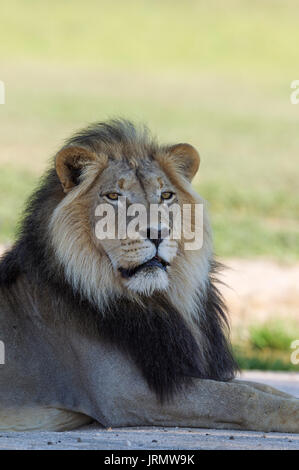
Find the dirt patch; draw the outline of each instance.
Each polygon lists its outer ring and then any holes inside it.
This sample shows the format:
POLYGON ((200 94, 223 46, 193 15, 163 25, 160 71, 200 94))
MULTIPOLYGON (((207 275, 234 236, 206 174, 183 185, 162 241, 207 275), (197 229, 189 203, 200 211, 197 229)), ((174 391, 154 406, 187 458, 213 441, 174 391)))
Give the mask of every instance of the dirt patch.
POLYGON ((232 330, 255 322, 263 323, 277 318, 290 323, 299 325, 299 297, 298 293, 299 275, 299 263, 291 265, 283 265, 273 261, 263 260, 249 260, 231 259, 223 261, 227 268, 222 272, 221 279, 226 285, 221 286, 221 290, 226 300, 229 310, 232 326, 232 330))

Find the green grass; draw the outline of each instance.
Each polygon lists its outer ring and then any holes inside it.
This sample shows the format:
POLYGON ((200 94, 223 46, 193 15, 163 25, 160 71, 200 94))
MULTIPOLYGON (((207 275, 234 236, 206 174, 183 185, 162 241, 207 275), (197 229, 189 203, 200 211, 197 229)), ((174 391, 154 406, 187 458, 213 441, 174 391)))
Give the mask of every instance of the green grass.
POLYGON ((290 352, 280 351, 278 352, 271 349, 266 349, 258 353, 248 348, 242 349, 244 348, 234 347, 234 352, 236 359, 238 365, 241 370, 261 370, 284 371, 289 371, 298 372, 298 365, 295 365, 290 362, 290 352))
POLYGON ((107 1, 52 0, 51 5, 35 0, 12 0, 1 7, 0 53, 1 61, 0 79, 6 83, 6 104, 0 106, 0 243, 11 240, 26 195, 30 193, 38 175, 44 170, 47 161, 70 132, 93 121, 119 115, 146 122, 161 139, 167 142, 188 141, 199 149, 203 161, 194 185, 209 200, 215 236, 215 247, 218 255, 247 257, 262 256, 287 261, 299 260, 298 122, 299 106, 290 105, 290 82, 296 79, 299 35, 298 22, 299 6, 297 0, 275 0, 271 2, 213 1, 208 3, 192 0, 187 5, 179 0, 149 1, 143 0, 107 1))
POLYGON ((107 0, 87 0, 83 5, 81 1, 53 0, 50 8, 47 3, 36 0, 12 0, 1 7, 1 33, 6 40, 1 42, 0 52, 3 59, 14 57, 23 60, 29 57, 38 61, 62 61, 71 64, 90 64, 95 61, 100 65, 109 63, 124 67, 139 65, 164 69, 174 65, 179 68, 188 67, 195 69, 210 67, 220 70, 227 67, 247 72, 258 66, 267 73, 269 68, 276 72, 278 64, 282 66, 280 70, 291 69, 297 60, 296 40, 298 36, 297 19, 299 8, 296 0, 274 0, 270 2, 230 0, 224 3, 219 0, 212 0, 207 4, 198 0, 189 0, 187 5, 179 0, 132 0, 111 2, 107 0))
POLYGON ((255 326, 250 328, 246 339, 234 340, 234 353, 240 369, 247 369, 298 371, 298 365, 291 362, 291 354, 295 350, 291 349, 291 345, 294 340, 299 338, 299 333, 298 326, 293 326, 284 322, 276 320, 267 324, 255 326))

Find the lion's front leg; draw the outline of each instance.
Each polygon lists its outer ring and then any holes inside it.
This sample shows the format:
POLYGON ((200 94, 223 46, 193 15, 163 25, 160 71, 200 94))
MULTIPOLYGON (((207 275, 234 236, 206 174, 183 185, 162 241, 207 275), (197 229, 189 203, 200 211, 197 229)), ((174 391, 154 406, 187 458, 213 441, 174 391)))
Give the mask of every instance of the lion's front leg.
POLYGON ((288 398, 261 390, 242 381, 220 382, 209 380, 196 380, 193 385, 182 393, 177 394, 171 402, 160 405, 152 393, 139 389, 137 396, 131 388, 130 396, 121 401, 123 406, 121 416, 109 425, 121 425, 149 425, 195 427, 226 429, 238 429, 268 432, 273 431, 299 433, 299 400, 295 398, 288 398))
MULTIPOLYGON (((270 387, 259 384, 254 384, 238 382, 219 382, 207 380, 198 380, 190 392, 190 396, 187 392, 181 403, 182 411, 186 408, 192 426, 219 428, 242 429, 262 431, 299 432, 299 400, 295 398, 288 398, 280 395, 279 391, 273 394, 274 389, 270 387), (192 407, 194 404, 194 414, 192 417, 192 407)), ((172 405, 175 410, 177 403, 172 405)))
POLYGON ((287 393, 277 389, 269 385, 257 382, 252 381, 238 380, 236 379, 232 382, 244 384, 264 392, 283 397, 288 398, 294 398, 293 396, 287 393))

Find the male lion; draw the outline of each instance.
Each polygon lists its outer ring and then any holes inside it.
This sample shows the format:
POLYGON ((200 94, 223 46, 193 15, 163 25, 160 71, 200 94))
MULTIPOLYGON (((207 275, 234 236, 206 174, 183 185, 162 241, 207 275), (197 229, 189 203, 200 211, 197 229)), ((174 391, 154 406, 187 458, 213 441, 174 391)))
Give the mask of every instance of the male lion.
POLYGON ((203 247, 198 250, 184 250, 184 242, 160 231, 157 237, 126 238, 99 240, 96 234, 96 207, 102 203, 111 204, 117 212, 119 195, 124 196, 129 207, 136 202, 148 208, 150 204, 193 204, 204 202, 189 184, 200 166, 198 152, 190 145, 159 146, 146 131, 136 129, 131 122, 117 120, 93 125, 72 137, 56 155, 55 162, 29 201, 16 243, 0 263, 0 340, 5 344, 5 363, 0 366, 0 430, 55 430, 72 429, 93 419, 105 426, 126 426, 151 425, 242 429, 266 431, 299 432, 299 400, 265 385, 234 380, 236 368, 226 336, 226 318, 222 301, 215 284, 216 265, 213 259, 210 224, 205 209, 203 220, 203 247))

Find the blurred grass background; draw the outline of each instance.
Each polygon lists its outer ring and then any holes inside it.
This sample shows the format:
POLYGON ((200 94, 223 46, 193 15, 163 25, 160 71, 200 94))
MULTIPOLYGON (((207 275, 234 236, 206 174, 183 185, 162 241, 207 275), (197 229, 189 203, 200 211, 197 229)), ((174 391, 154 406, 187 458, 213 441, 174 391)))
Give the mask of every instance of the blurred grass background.
POLYGON ((290 356, 293 351, 289 348, 292 343, 299 335, 298 322, 288 321, 284 321, 282 317, 265 323, 257 322, 254 324, 245 324, 239 335, 235 333, 233 341, 233 351, 238 364, 241 369, 288 371, 298 371, 298 364, 291 363, 290 356))
POLYGON ((215 239, 215 252, 222 257, 265 257, 285 262, 293 262, 299 260, 299 190, 298 137, 299 107, 290 103, 290 85, 298 73, 299 3, 295 0, 210 1, 150 0, 103 0, 69 1, 11 0, 1 5, 0 30, 0 78, 6 84, 6 104, 0 106, 0 242, 7 243, 13 240, 15 227, 25 200, 52 155, 71 132, 93 121, 121 116, 146 123, 161 140, 167 142, 187 141, 198 147, 202 159, 201 168, 195 182, 196 188, 210 203, 215 239))

